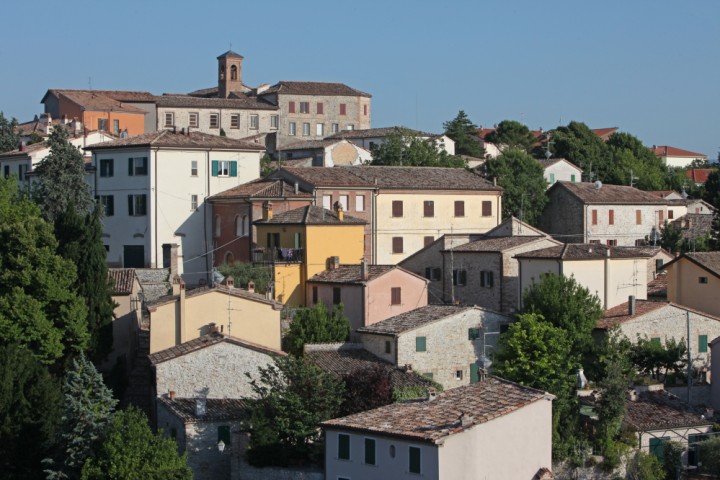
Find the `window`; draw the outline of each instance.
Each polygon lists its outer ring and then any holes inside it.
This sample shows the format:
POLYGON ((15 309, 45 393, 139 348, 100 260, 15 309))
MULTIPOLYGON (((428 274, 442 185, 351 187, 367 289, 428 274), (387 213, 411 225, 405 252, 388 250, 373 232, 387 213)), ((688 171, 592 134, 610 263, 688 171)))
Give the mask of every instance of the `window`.
POLYGON ((128 165, 128 176, 138 176, 147 175, 147 157, 137 157, 133 158, 129 158, 128 165))
POLYGON ((170 112, 166 112, 165 115, 165 119, 164 126, 166 127, 170 127, 174 126, 174 113, 170 112))
POLYGON ((24 165, 20 164, 22 165, 18 165, 18 177, 20 181, 24 181, 26 177, 26 175, 29 169, 29 165, 24 165))
POLYGON ((437 267, 426 267, 425 272, 425 278, 436 281, 441 280, 442 276, 442 272, 441 268, 437 267))
POLYGON ((401 287, 392 287, 391 290, 391 305, 401 305, 401 287))
POLYGON ((219 118, 219 114, 215 113, 211 113, 210 116, 210 128, 219 128, 220 126, 219 118))
POLYGON ((10 168, 7 164, 5 167, 4 165, 4 176, 5 178, 9 178, 10 174, 10 168))
POLYGON ((636 224, 639 225, 642 223, 642 214, 641 210, 636 210, 636 224))
POLYGON ((337 305, 341 303, 341 288, 339 287, 333 287, 333 305, 337 305))
POLYGON ((339 199, 338 202, 342 209, 347 212, 349 208, 349 195, 339 195, 339 199))
POLYGON ((468 331, 468 339, 472 341, 478 339, 480 336, 480 328, 469 328, 468 331))
POLYGON ((114 215, 114 195, 99 195, 99 201, 103 208, 103 212, 104 216, 108 217, 114 215))
POLYGON ((192 194, 191 197, 191 210, 197 210, 198 206, 198 195, 196 194, 192 194))
POLYGON ((113 131, 115 135, 119 135, 120 133, 120 124, 119 120, 115 119, 114 121, 113 119, 113 131))
POLYGON ((235 129, 241 128, 240 127, 240 115, 238 114, 232 114, 230 117, 230 128, 235 129))
POLYGON ((288 112, 291 113, 295 113, 295 103, 294 101, 290 101, 288 104, 288 112))
POLYGON ((212 160, 211 165, 212 171, 211 173, 213 177, 237 177, 237 161, 219 160, 212 160))
POLYGON ((310 123, 303 123, 303 131, 302 135, 305 136, 309 136, 310 134, 310 123))
POLYGON ((389 341, 385 341, 385 353, 390 354, 392 351, 392 345, 391 341, 387 340, 389 341))
POLYGON ((655 269, 656 271, 661 269, 663 267, 664 263, 664 259, 656 259, 655 262, 655 269))
POLYGON ((455 201, 454 204, 454 216, 457 217, 465 217, 464 201, 455 201))
POLYGON ((316 124, 316 136, 322 137, 323 135, 324 137, 324 124, 320 123, 318 124, 316 124))
POLYGON ((270 118, 270 128, 273 129, 278 129, 279 121, 279 116, 277 115, 271 115, 270 118))
POLYGON ((297 135, 296 134, 296 123, 294 122, 289 122, 288 129, 288 135, 293 136, 297 135))
POLYGON ((482 204, 482 215, 483 217, 487 217, 492 216, 492 201, 483 201, 482 204))
POLYGON ((613 247, 611 246, 617 246, 617 240, 615 239, 608 239, 606 242, 607 246, 613 247))
POLYGON ((257 130, 259 127, 259 116, 256 114, 251 114, 249 119, 250 121, 250 126, 249 128, 253 130, 257 130))
POLYGON ((104 119, 100 118, 102 119, 98 119, 98 128, 96 128, 100 131, 107 131, 108 129, 108 119, 104 119))
POLYGON ((590 240, 589 243, 592 244, 600 244, 600 240, 590 240))
POLYGON ((433 378, 433 373, 431 372, 424 372, 426 373, 422 373, 422 376, 428 379, 432 380, 433 378))
POLYGON ((199 125, 199 114, 196 112, 192 112, 190 113, 189 114, 189 121, 188 126, 190 127, 197 128, 199 125))
POLYGON ((231 444, 230 427, 228 426, 218 426, 218 443, 221 441, 227 446, 231 444))
POLYGON ((575 174, 571 174, 571 182, 576 182, 576 176, 575 174))
POLYGON ((316 105, 316 113, 322 115, 324 112, 324 105, 322 102, 318 102, 316 105))
POLYGON ((434 236, 424 236, 424 247, 426 247, 430 245, 434 242, 434 236))
POLYGON ((196 160, 192 160, 191 163, 191 176, 198 176, 198 161, 196 160))
POLYGON ((664 437, 660 438, 649 438, 649 448, 650 454, 655 456, 660 462, 660 463, 664 463, 664 456, 665 444, 670 441, 670 437, 664 437))
POLYGON ((346 104, 343 103, 339 105, 339 114, 342 115, 346 115, 346 104))
POLYGON ((409 446, 409 464, 408 468, 410 473, 421 474, 421 449, 418 447, 409 446))
POLYGON ((699 344, 698 351, 700 353, 707 353, 708 351, 708 336, 706 335, 699 335, 698 340, 698 346, 699 344))
POLYGON ((302 114, 304 113, 305 114, 309 113, 309 102, 299 102, 300 113, 302 114))
POLYGON ((453 271, 453 285, 458 285, 463 286, 467 284, 467 274, 466 270, 462 269, 456 269, 454 270, 453 271))
POLYGON ((231 81, 236 81, 238 78, 238 69, 236 65, 232 65, 231 68, 231 81))
POLYGON ((364 463, 370 465, 375 465, 376 461, 376 457, 375 453, 376 443, 374 439, 366 438, 364 441, 365 452, 364 453, 364 463))
POLYGON ((598 223, 598 214, 597 210, 592 210, 592 225, 597 225, 598 223))
POLYGON ((134 195, 128 195, 128 212, 129 216, 146 216, 146 195, 142 194, 136 194, 134 195))
POLYGON ((368 114, 368 105, 366 104, 364 105, 363 106, 364 117, 365 116, 369 115, 368 114))
POLYGON ((463 378, 463 371, 461 370, 456 370, 455 375, 455 379, 458 380, 462 380, 463 378))
POLYGON ((338 459, 343 460, 350 460, 350 436, 346 434, 338 434, 338 459))
POLYGON ((705 277, 703 276, 698 278, 700 284, 708 284, 708 277, 705 277))
POLYGON ((664 222, 664 211, 660 210, 659 212, 658 210, 659 218, 659 223, 661 226, 664 222))
POLYGON ((661 342, 661 338, 659 337, 653 337, 649 340, 653 343, 660 344, 661 342))
MULTIPOLYGON (((100 159, 100 177, 114 177, 114 159, 100 159)), ((5 167, 8 168, 10 167, 5 167)))
POLYGON ((313 286, 312 289, 312 302, 314 305, 318 303, 318 288, 317 286, 313 286))
POLYGON ((416 352, 425 352, 426 350, 426 337, 424 336, 419 336, 417 337, 416 338, 416 352))
POLYGON ((434 217, 434 203, 435 202, 426 200, 423 204, 424 206, 424 217, 434 217))
POLYGON ((402 217, 403 215, 403 201, 394 200, 396 201, 392 201, 392 217, 402 217))
POLYGON ((392 253, 396 254, 397 253, 403 253, 403 237, 392 237, 392 253))
POLYGON ((614 210, 610 209, 608 213, 608 221, 609 225, 614 225, 614 210))
POLYGON ((322 199, 323 201, 322 206, 323 204, 323 208, 330 210, 332 207, 332 196, 330 195, 323 195, 322 199))
POLYGON ((347 126, 346 124, 345 130, 348 131, 353 131, 354 129, 354 125, 352 124, 348 124, 347 126))
POLYGON ((668 210, 668 219, 670 220, 674 219, 674 211, 672 210, 668 210))
POLYGON ((339 124, 337 123, 333 123, 331 126, 331 133, 338 133, 339 131, 339 124))
POLYGON ((494 287, 494 272, 492 271, 481 271, 480 279, 481 283, 481 287, 490 288, 494 287))
POLYGON ((355 210, 358 211, 365 211, 365 196, 363 195, 356 195, 355 198, 355 210))

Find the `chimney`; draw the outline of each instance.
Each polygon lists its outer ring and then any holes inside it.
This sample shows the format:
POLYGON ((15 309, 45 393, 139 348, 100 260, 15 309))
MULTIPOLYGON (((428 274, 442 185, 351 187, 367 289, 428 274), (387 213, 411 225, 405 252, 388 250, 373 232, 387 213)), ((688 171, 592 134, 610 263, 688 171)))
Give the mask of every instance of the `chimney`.
POLYGON ((195 415, 198 417, 202 417, 206 415, 206 399, 204 398, 196 398, 195 401, 195 415))
POLYGON ((461 427, 468 427, 473 425, 474 423, 474 417, 466 413, 462 412, 459 417, 459 419, 461 427))
POLYGON ((169 399, 172 401, 174 401, 176 396, 176 391, 172 390, 169 390, 168 395, 169 399))
POLYGON ((577 373, 577 388, 580 390, 584 389, 587 385, 588 383, 587 379, 584 374, 584 369, 582 368, 578 368, 577 373))
POLYGON ((368 280, 369 276, 367 261, 364 257, 361 261, 360 268, 361 280, 366 281, 368 280))
POLYGON ((208 333, 211 334, 218 333, 218 329, 216 323, 213 322, 208 325, 208 333))
POLYGON ((340 256, 331 256, 329 260, 329 269, 332 270, 336 270, 338 269, 340 264, 339 257, 340 256))
POLYGON ((222 284, 226 286, 231 289, 234 288, 234 279, 232 276, 228 275, 223 281, 222 284))
POLYGON ((299 182, 295 181, 297 182, 294 182, 294 191, 295 195, 299 194, 299 182))
POLYGON ((163 255, 163 268, 169 268, 169 278, 173 279, 179 275, 178 260, 178 253, 179 245, 176 243, 168 243, 162 245, 163 255))
POLYGON ((426 401, 434 401, 437 397, 437 390, 432 387, 427 388, 426 401))
POLYGON ((178 288, 179 302, 178 308, 180 343, 184 343, 188 338, 185 314, 185 281, 179 276, 173 277, 173 295, 178 288))
POLYGON ((267 221, 272 220, 273 216, 272 203, 268 201, 264 203, 263 208, 263 220, 267 221))
POLYGON ((344 221, 344 213, 343 209, 341 205, 338 205, 337 208, 337 216, 339 221, 342 222, 344 221))
POLYGON ((638 393, 636 389, 632 388, 629 388, 626 393, 628 401, 635 402, 638 400, 638 393))
POLYGON ((634 316, 636 311, 636 297, 632 294, 629 298, 628 302, 629 308, 629 314, 630 316, 634 316))
POLYGON ((404 366, 404 370, 407 372, 411 372, 412 370, 412 364, 405 364, 404 366))
POLYGON ((249 280, 247 286, 247 291, 250 293, 254 293, 255 291, 255 283, 251 280, 249 280))

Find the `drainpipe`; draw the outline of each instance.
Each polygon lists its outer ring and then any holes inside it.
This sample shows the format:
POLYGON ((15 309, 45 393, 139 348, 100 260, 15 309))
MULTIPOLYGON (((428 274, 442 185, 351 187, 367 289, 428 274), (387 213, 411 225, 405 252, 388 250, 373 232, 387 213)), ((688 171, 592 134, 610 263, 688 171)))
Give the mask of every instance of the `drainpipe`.
POLYGON ((502 251, 498 253, 500 264, 500 274, 498 279, 500 294, 500 306, 499 311, 503 311, 503 305, 504 293, 503 288, 504 268, 504 264, 502 251))
POLYGON ((603 309, 609 309, 609 278, 611 246, 610 248, 609 245, 606 252, 606 256, 604 260, 604 277, 605 275, 604 282, 604 304, 603 309))
MULTIPOLYGON (((206 272, 212 271, 212 265, 209 260, 210 258, 208 236, 211 234, 208 230, 207 221, 208 217, 207 213, 208 203, 206 199, 209 194, 210 188, 211 165, 210 162, 210 151, 206 149, 206 169, 205 173, 206 181, 206 186, 205 197, 203 200, 203 216, 205 256, 206 272)), ((206 273, 206 279, 211 281, 211 274, 206 273)))
POLYGON ((150 158, 153 159, 154 167, 154 197, 154 245, 155 267, 157 267, 158 251, 158 174, 157 155, 158 151, 157 148, 154 152, 151 150, 150 158))

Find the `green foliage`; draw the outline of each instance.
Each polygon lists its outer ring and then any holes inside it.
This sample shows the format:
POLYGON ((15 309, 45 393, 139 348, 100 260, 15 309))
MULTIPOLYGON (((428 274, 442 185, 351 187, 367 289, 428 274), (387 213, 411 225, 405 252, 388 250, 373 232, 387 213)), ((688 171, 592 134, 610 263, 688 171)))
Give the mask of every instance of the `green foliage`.
POLYGON ((398 387, 392 390, 392 398, 393 402, 401 402, 409 400, 414 400, 420 398, 424 398, 427 393, 427 388, 417 385, 409 386, 398 387))
POLYGON ((340 416, 344 416, 380 407, 392 403, 393 399, 393 393, 390 378, 391 373, 389 369, 382 365, 376 365, 342 376, 345 387, 344 401, 340 412, 340 416))
POLYGON ((465 162, 462 158, 450 155, 441 148, 432 140, 424 140, 408 130, 402 129, 389 135, 388 135, 383 143, 372 147, 371 152, 373 159, 371 165, 410 166, 443 167, 454 167, 459 168, 465 166, 465 162))
POLYGON ((82 299, 75 294, 76 272, 74 264, 56 254, 57 244, 51 225, 41 218, 39 209, 33 202, 19 195, 17 191, 17 182, 13 179, 0 179, 0 282, 0 344, 18 343, 27 348, 41 361, 48 363, 79 353, 85 349, 88 339, 86 319, 87 311, 82 299))
POLYGON ((598 382, 598 388, 601 392, 601 396, 596 405, 596 409, 599 419, 597 428, 599 434, 597 440, 603 450, 607 451, 620 435, 622 420, 625 413, 625 400, 627 388, 631 383, 632 366, 628 354, 630 347, 629 342, 615 329, 607 334, 600 349, 604 354, 598 359, 602 365, 603 376, 598 382))
POLYGON ((662 162, 651 149, 645 147, 639 139, 627 133, 614 133, 608 141, 607 145, 610 152, 610 163, 607 167, 607 175, 602 179, 611 184, 630 185, 631 180, 630 171, 634 177, 633 186, 642 190, 658 190, 668 187, 668 170, 662 162))
POLYGON ((698 459, 701 464, 701 473, 716 474, 720 471, 720 435, 715 435, 710 439, 699 442, 696 445, 698 453, 698 459))
POLYGON ((287 351, 298 356, 303 355, 303 347, 305 343, 329 343, 346 341, 351 331, 349 320, 345 317, 343 304, 335 305, 332 311, 328 311, 323 301, 318 303, 314 307, 300 308, 296 310, 286 338, 287 351))
POLYGON ((58 253, 75 264, 77 272, 76 291, 84 299, 88 314, 87 321, 90 338, 88 345, 88 353, 96 360, 104 359, 113 347, 112 326, 113 312, 115 305, 112 299, 112 287, 106 262, 106 251, 102 240, 101 207, 97 204, 93 212, 85 214, 78 213, 71 202, 68 209, 58 214, 55 221, 55 234, 59 243, 58 253))
POLYGON ((572 121, 566 126, 561 126, 550 133, 553 141, 554 156, 567 159, 582 169, 587 180, 605 179, 607 171, 607 166, 610 162, 610 152, 605 142, 601 139, 584 123, 572 121), (590 178, 591 173, 597 176, 590 178))
POLYGON ((703 199, 714 206, 716 208, 720 208, 720 170, 716 170, 709 174, 704 186, 704 190, 703 199))
POLYGON ((188 480, 192 479, 192 472, 186 464, 187 455, 178 456, 176 441, 161 434, 154 434, 150 428, 145 414, 136 408, 132 407, 114 415, 94 458, 90 458, 83 466, 81 479, 86 480, 136 480, 157 479, 188 480))
POLYGON ((224 264, 218 267, 218 271, 226 277, 232 276, 234 280, 234 284, 239 287, 247 288, 248 282, 252 280, 255 284, 255 291, 263 294, 267 291, 267 287, 271 279, 271 271, 267 266, 261 265, 257 265, 250 263, 235 262, 232 264, 224 264))
POLYGON ((641 338, 638 334, 636 345, 631 352, 631 359, 636 368, 642 373, 649 374, 655 379, 659 378, 661 372, 673 371, 677 374, 684 366, 687 354, 687 347, 684 339, 677 341, 673 338, 666 340, 664 344, 650 339, 646 336, 641 338))
POLYGON ((519 122, 510 120, 504 120, 498 124, 495 130, 489 133, 485 137, 485 141, 496 145, 499 147, 522 150, 528 154, 537 140, 526 126, 519 122))
POLYGON ((486 176, 497 178, 498 185, 504 188, 502 203, 503 217, 514 216, 530 224, 535 225, 548 200, 546 194, 547 184, 544 178, 544 172, 540 163, 524 151, 516 148, 509 148, 504 150, 502 154, 495 158, 487 160, 484 166, 486 176))
POLYGON ((67 210, 73 205, 80 213, 84 214, 88 212, 93 204, 89 186, 84 180, 85 170, 83 156, 79 148, 68 142, 69 134, 65 127, 57 126, 53 130, 48 139, 50 154, 40 162, 36 168, 38 180, 34 187, 33 197, 40 206, 44 217, 51 222, 55 220, 59 214, 67 210))
POLYGON ((263 156, 260 161, 261 172, 261 176, 264 177, 268 175, 273 172, 272 163, 273 161, 270 155, 266 153, 263 156))
POLYGON ((17 133, 18 121, 14 118, 8 120, 4 115, 2 111, 0 111, 0 153, 10 151, 17 149, 20 141, 20 137, 17 133))
POLYGON ((29 479, 44 478, 40 464, 41 460, 49 454, 55 438, 55 432, 61 411, 62 395, 60 385, 50 374, 46 366, 41 363, 26 349, 18 345, 0 346, 0 470, 4 479, 29 479))
POLYGON ((629 480, 664 480, 666 477, 663 466, 657 458, 653 455, 648 454, 642 451, 636 451, 634 455, 627 461, 627 467, 626 478, 629 480))
POLYGON ((682 458, 685 448, 681 442, 677 441, 669 441, 663 444, 663 456, 664 458, 663 465, 665 472, 666 478, 676 478, 676 476, 683 468, 682 458))
POLYGON ((671 252, 677 252, 681 250, 682 238, 682 231, 678 226, 665 220, 664 224, 661 228, 661 247, 671 252))
POLYGON ((482 145, 478 140, 478 135, 477 126, 468 117, 462 109, 454 119, 444 123, 445 135, 455 141, 455 155, 468 155, 474 157, 481 158, 485 158, 485 151, 482 145))
POLYGON ((318 442, 320 438, 319 423, 337 416, 343 401, 343 385, 341 381, 326 373, 306 359, 290 355, 286 357, 277 357, 273 365, 259 368, 259 378, 255 379, 248 374, 255 399, 248 400, 251 437, 250 449, 248 453, 248 461, 254 466, 298 464, 306 462, 319 463, 322 453, 322 447, 318 442))

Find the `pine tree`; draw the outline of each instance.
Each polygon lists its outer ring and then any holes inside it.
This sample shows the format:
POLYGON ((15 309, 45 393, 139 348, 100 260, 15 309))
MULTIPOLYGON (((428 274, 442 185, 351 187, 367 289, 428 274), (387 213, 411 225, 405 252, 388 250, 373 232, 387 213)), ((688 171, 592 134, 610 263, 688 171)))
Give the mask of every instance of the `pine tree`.
POLYGON ((478 138, 477 126, 469 119, 465 112, 461 110, 453 120, 444 123, 445 134, 455 142, 455 155, 467 155, 479 158, 484 158, 485 154, 484 148, 478 138))
POLYGON ((15 150, 18 146, 20 137, 17 133, 18 121, 14 118, 8 120, 0 110, 0 153, 15 150))

